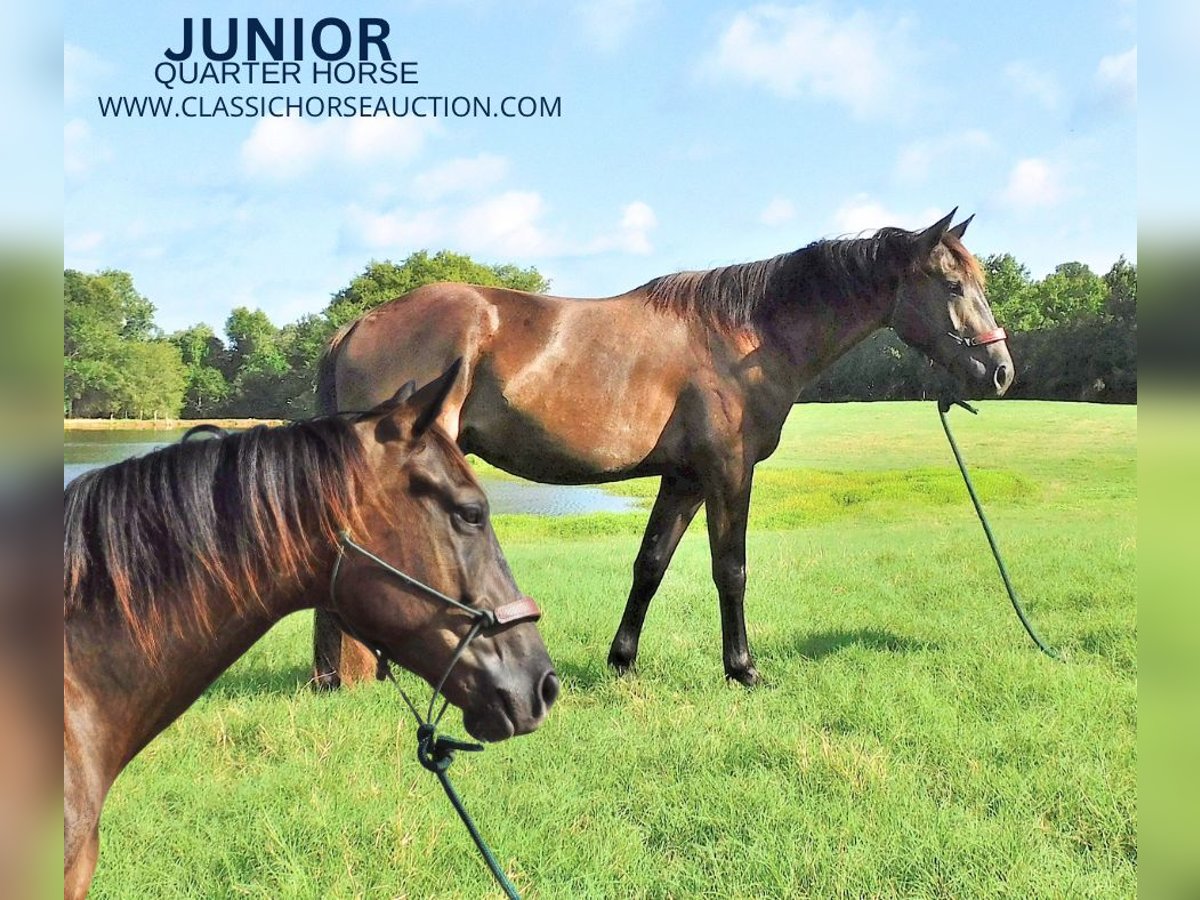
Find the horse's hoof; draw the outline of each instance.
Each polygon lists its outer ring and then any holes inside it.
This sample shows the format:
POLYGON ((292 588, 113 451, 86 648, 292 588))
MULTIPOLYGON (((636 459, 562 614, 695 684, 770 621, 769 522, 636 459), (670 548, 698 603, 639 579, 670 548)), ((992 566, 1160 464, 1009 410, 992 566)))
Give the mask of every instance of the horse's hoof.
POLYGON ((624 658, 624 656, 613 656, 611 653, 608 657, 608 664, 612 669, 612 671, 618 674, 627 674, 634 669, 634 660, 624 658))
POLYGON ((609 652, 608 659, 608 664, 618 675, 623 675, 632 670, 635 662, 635 657, 620 653, 614 650, 609 652))
POLYGON ((310 683, 313 690, 318 692, 331 691, 339 689, 341 685, 341 680, 336 672, 315 672, 313 677, 310 683))
POLYGON ((619 674, 624 675, 632 669, 635 663, 638 650, 638 638, 625 635, 619 630, 611 645, 607 660, 609 666, 619 674))
POLYGON ((736 669, 726 669, 726 675, 727 679, 738 682, 746 687, 754 687, 761 682, 761 677, 754 665, 736 669))

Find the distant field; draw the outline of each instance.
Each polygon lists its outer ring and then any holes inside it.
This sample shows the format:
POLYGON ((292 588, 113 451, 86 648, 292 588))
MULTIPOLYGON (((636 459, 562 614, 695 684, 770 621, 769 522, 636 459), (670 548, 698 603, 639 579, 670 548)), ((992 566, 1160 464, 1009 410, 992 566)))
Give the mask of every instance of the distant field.
MULTIPOLYGON (((776 455, 759 468, 751 516, 747 618, 764 686, 752 691, 724 684, 717 609, 702 523, 693 524, 650 612, 636 674, 617 678, 603 663, 625 596, 645 512, 558 518, 510 516, 495 523, 518 580, 546 609, 541 628, 566 687, 548 723, 537 733, 458 760, 454 780, 509 873, 527 897, 1121 897, 1136 893, 1136 408, 1008 401, 983 405, 978 419, 956 411, 952 421, 1034 624, 1069 661, 1051 662, 1032 648, 1009 606, 930 403, 815 405, 795 409, 776 455)), ((106 807, 94 897, 476 897, 499 896, 437 784, 413 759, 413 726, 387 685, 320 697, 306 689, 311 615, 283 621, 121 776, 106 807)), ((612 489, 650 499, 654 484, 634 481, 612 489)))

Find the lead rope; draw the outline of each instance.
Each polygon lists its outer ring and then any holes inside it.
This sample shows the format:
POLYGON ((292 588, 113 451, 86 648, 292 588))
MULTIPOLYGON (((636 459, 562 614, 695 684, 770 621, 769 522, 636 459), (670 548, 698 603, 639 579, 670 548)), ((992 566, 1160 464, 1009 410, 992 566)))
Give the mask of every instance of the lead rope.
POLYGON ((424 717, 394 676, 390 659, 381 647, 354 634, 348 623, 342 622, 343 630, 368 647, 378 660, 380 670, 396 689, 417 722, 417 759, 421 766, 436 775, 445 793, 467 830, 493 876, 509 900, 521 900, 519 893, 507 877, 460 799, 449 778, 448 771, 456 751, 479 752, 485 750, 482 744, 437 735, 437 729, 450 701, 445 697, 435 717, 433 711, 447 679, 468 646, 494 618, 484 611, 461 604, 395 568, 356 543, 344 531, 339 534, 338 550, 330 580, 331 601, 347 546, 352 548, 407 583, 472 614, 476 618, 470 629, 459 642, 431 697, 424 717))
MULTIPOLYGON (((378 648, 372 647, 388 680, 394 685, 418 722, 417 737, 417 759, 424 768, 436 775, 446 795, 466 828, 494 878, 510 900, 520 900, 520 895, 506 875, 463 804, 451 782, 447 771, 453 760, 455 751, 479 752, 484 749, 483 745, 437 735, 436 729, 448 705, 445 700, 436 718, 431 721, 423 720, 415 706, 395 679, 390 662, 378 648)), ((454 661, 483 625, 478 621, 459 646, 454 661)), ((430 711, 436 701, 440 686, 431 699, 430 711)))
POLYGON ((1003 561, 995 538, 969 475, 965 462, 950 429, 947 414, 952 405, 957 405, 974 415, 978 415, 978 411, 965 401, 944 397, 938 401, 939 418, 961 473, 969 495, 982 526, 1014 610, 1029 636, 1042 652, 1055 660, 1062 661, 1062 658, 1045 643, 1036 631, 1026 615, 1003 561))

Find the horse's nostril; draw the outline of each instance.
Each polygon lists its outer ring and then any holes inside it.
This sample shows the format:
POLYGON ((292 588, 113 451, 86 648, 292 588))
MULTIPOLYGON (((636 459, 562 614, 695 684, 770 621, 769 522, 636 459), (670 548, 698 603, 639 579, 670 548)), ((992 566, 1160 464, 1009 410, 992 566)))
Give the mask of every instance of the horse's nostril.
POLYGON ((554 704, 561 690, 561 684, 559 679, 554 671, 550 670, 543 677, 540 687, 540 695, 547 711, 554 704))
POLYGON ((1009 384, 1010 379, 1008 367, 1003 364, 997 366, 994 375, 994 383, 997 389, 1001 391, 1005 390, 1009 384))

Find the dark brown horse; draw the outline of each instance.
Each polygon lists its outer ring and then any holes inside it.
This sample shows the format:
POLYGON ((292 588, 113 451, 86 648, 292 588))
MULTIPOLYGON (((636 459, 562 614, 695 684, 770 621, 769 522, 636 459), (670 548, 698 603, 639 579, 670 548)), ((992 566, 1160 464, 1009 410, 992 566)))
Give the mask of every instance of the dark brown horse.
MULTIPOLYGON (((222 439, 187 442, 86 474, 65 489, 65 603, 64 696, 65 896, 85 896, 96 864, 100 808, 116 776, 142 748, 190 706, 210 683, 285 614, 318 606, 432 684, 443 674, 473 618, 407 585, 357 554, 344 553, 343 529, 375 554, 434 589, 483 609, 528 603, 515 586, 489 523, 485 498, 456 445, 433 424, 458 371, 457 366, 413 395, 411 389, 366 414, 329 417, 278 428, 258 428, 222 439)), ((498 740, 537 729, 557 695, 558 683, 536 626, 527 620, 485 630, 451 669, 443 694, 463 710, 466 730, 480 739, 498 740)))
MULTIPOLYGON (((1013 363, 985 298, 982 268, 960 241, 970 219, 951 229, 953 213, 922 232, 885 228, 870 238, 821 241, 764 261, 660 277, 619 297, 575 300, 458 284, 427 285, 368 314, 335 336, 321 368, 319 394, 326 408, 358 408, 385 397, 406 379, 426 377, 461 355, 466 371, 443 410, 440 421, 462 448, 515 475, 543 482, 588 483, 656 475, 662 482, 633 571, 633 586, 608 661, 622 671, 634 662, 645 614, 680 539, 702 503, 706 505, 713 574, 720 600, 725 673, 748 686, 757 680, 744 625, 746 530, 754 466, 774 451, 784 422, 803 385, 856 344, 884 325, 951 371, 972 394, 1002 395, 1012 382, 1013 363)), ((318 658, 317 668, 341 667, 343 680, 368 675, 374 663, 350 641, 342 641, 339 658, 318 658)), ((332 631, 332 622, 318 618, 317 630, 332 631)))

